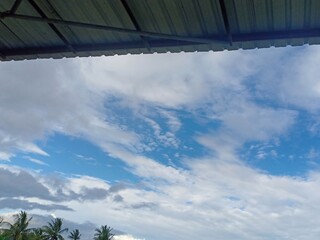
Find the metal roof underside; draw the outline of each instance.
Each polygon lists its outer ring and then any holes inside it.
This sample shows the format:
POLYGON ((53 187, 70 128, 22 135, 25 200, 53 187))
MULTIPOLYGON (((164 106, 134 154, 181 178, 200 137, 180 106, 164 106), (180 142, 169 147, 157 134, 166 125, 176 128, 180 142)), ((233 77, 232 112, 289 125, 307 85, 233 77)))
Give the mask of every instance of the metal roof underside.
POLYGON ((266 48, 273 46, 278 47, 290 45, 320 44, 320 0, 314 0, 90 0, 0 0, 0 60, 17 60, 41 58, 54 58, 109 55, 174 52, 214 51, 242 49, 266 48))

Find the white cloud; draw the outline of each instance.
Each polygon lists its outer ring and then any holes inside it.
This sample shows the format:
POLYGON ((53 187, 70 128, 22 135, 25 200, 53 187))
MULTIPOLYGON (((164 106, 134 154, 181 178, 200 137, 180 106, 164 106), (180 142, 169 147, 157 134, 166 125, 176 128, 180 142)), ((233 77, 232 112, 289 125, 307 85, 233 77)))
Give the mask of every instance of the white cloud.
POLYGON ((198 142, 213 150, 221 156, 223 155, 226 160, 232 158, 234 151, 243 146, 243 144, 249 141, 258 141, 267 142, 280 136, 285 135, 295 122, 297 114, 296 112, 283 109, 275 110, 277 109, 259 107, 250 103, 243 106, 240 104, 235 108, 230 109, 220 114, 219 118, 221 121, 221 126, 218 130, 209 129, 211 132, 196 136, 198 142))
POLYGON ((221 118, 226 129, 230 131, 234 137, 238 137, 244 140, 255 140, 264 141, 283 133, 293 124, 296 116, 296 112, 283 109, 276 109, 259 107, 259 106, 247 103, 242 107, 240 102, 237 107, 232 109, 234 111, 228 111, 222 114, 221 118))
MULTIPOLYGON (((159 143, 167 147, 171 146, 178 147, 180 143, 175 134, 181 127, 181 121, 175 116, 174 111, 183 109, 197 118, 199 112, 204 113, 203 117, 208 121, 217 121, 222 123, 219 130, 214 129, 214 137, 210 137, 210 145, 213 150, 221 149, 220 141, 228 144, 222 147, 233 151, 247 141, 269 141, 273 138, 286 133, 295 122, 297 112, 285 108, 285 106, 275 108, 267 106, 262 106, 255 103, 255 93, 250 90, 247 85, 249 79, 257 76, 257 74, 265 75, 264 64, 273 64, 273 56, 283 56, 287 54, 286 50, 274 50, 270 53, 266 51, 261 51, 185 54, 134 56, 126 56, 110 58, 97 58, 94 63, 82 59, 81 66, 82 73, 91 90, 105 96, 112 96, 122 99, 122 103, 132 109, 153 128, 155 139, 145 146, 138 149, 154 150, 159 143), (156 111, 166 119, 171 132, 164 132, 162 126, 151 117, 148 112, 156 111)), ((100 139, 93 139, 109 153, 112 146, 102 144, 100 139)))
POLYGON ((137 186, 119 191, 117 196, 110 193, 111 184, 100 179, 87 176, 45 176, 35 173, 22 175, 36 182, 43 191, 43 196, 37 196, 21 191, 25 199, 41 202, 41 198, 61 196, 60 202, 76 211, 56 210, 57 215, 80 221, 91 219, 99 224, 108 224, 132 234, 150 239, 235 239, 287 239, 308 240, 316 238, 320 232, 317 205, 320 199, 320 195, 316 190, 320 187, 319 172, 314 172, 304 178, 268 175, 242 164, 235 151, 248 141, 266 142, 286 134, 298 116, 296 110, 290 109, 292 105, 314 112, 318 111, 318 93, 316 64, 311 61, 318 58, 318 52, 305 54, 308 67, 294 59, 292 73, 275 64, 289 53, 285 50, 272 50, 271 52, 261 51, 135 56, 54 61, 38 61, 3 63, 0 67, 2 74, 0 81, 0 111, 3 115, 0 119, 0 158, 8 160, 16 149, 45 156, 50 155, 36 145, 35 140, 48 138, 56 132, 86 139, 101 147, 107 154, 124 162, 127 166, 141 181, 137 186), (152 127, 154 143, 170 144, 177 147, 179 143, 175 134, 184 127, 175 111, 187 111, 194 119, 220 123, 216 128, 209 128, 196 135, 198 142, 217 153, 206 158, 181 160, 188 167, 184 169, 163 164, 156 159, 144 156, 139 147, 144 144, 143 134, 139 135, 134 127, 124 127, 112 118, 112 97, 121 99, 123 105, 138 113, 152 127), (276 107, 256 102, 264 93, 282 100, 276 107), (163 117, 170 131, 165 131, 150 113, 153 109, 163 117), (278 76, 269 73, 269 65, 275 66, 275 72, 278 76), (313 67, 307 75, 304 83, 304 72, 313 67), (90 193, 95 193, 95 199, 90 198, 90 193), (256 84, 247 86, 249 80, 256 84))
POLYGON ((317 64, 320 58, 320 49, 316 46, 307 46, 309 47, 293 48, 288 48, 281 52, 273 51, 273 63, 269 65, 265 64, 261 71, 254 77, 257 79, 256 84, 258 95, 262 98, 268 98, 272 101, 277 101, 277 103, 290 108, 293 107, 306 110, 314 113, 318 112, 319 108, 318 102, 320 97, 320 87, 318 79, 320 77, 317 64))
MULTIPOLYGON (((193 239, 198 238, 211 240, 213 236, 222 239, 233 237, 243 240, 276 238, 277 239, 287 239, 310 240, 315 238, 320 232, 318 217, 319 211, 315 208, 320 198, 320 194, 314 190, 320 188, 320 173, 315 171, 304 178, 298 178, 282 176, 272 176, 250 168, 238 162, 227 162, 222 159, 210 157, 201 159, 190 159, 185 162, 190 170, 178 171, 158 163, 150 167, 156 169, 151 173, 149 168, 139 172, 140 176, 144 176, 144 183, 117 191, 123 201, 114 201, 112 197, 106 197, 102 199, 84 201, 70 198, 62 203, 75 210, 74 212, 57 210, 53 214, 63 218, 80 222, 90 220, 99 225, 105 224, 140 237, 136 238, 155 239, 193 239)), ((86 176, 80 176, 63 179, 65 192, 75 191, 78 195, 83 191, 84 187, 110 189, 111 185, 102 180, 86 176)), ((138 166, 145 165, 141 161, 138 166)))
POLYGON ((288 239, 309 240, 315 238, 320 230, 317 226, 319 222, 316 216, 320 213, 314 207, 320 199, 320 195, 314 190, 320 186, 319 172, 311 173, 306 179, 281 176, 273 176, 265 174, 238 163, 232 163, 210 157, 206 159, 191 159, 187 162, 190 170, 178 173, 182 175, 174 181, 162 181, 172 173, 170 169, 163 169, 169 173, 163 175, 163 179, 155 179, 150 176, 145 178, 146 182, 152 178, 152 184, 147 183, 147 188, 130 188, 123 190, 119 193, 122 198, 122 202, 114 202, 110 199, 99 201, 94 204, 83 203, 74 201, 69 203, 76 212, 58 213, 70 219, 77 217, 80 222, 92 217, 99 224, 107 224, 147 239, 193 239, 198 238, 211 240, 213 236, 220 239, 228 239, 233 236, 244 240, 251 239, 288 239))
POLYGON ((203 102, 211 101, 211 97, 219 93, 221 86, 229 88, 241 88, 238 79, 242 80, 255 68, 249 69, 248 67, 253 60, 251 55, 241 52, 225 53, 170 54, 135 56, 129 56, 109 58, 99 58, 95 59, 94 64, 92 62, 83 60, 82 65, 83 74, 87 80, 95 90, 117 96, 123 97, 131 104, 135 104, 138 102, 145 102, 153 105, 174 108, 179 108, 183 106, 193 106, 203 102), (233 65, 232 71, 226 66, 233 65))
POLYGON ((35 163, 40 165, 49 166, 47 163, 41 160, 27 156, 24 157, 24 158, 31 162, 35 163))
POLYGON ((113 237, 115 238, 113 239, 118 240, 146 240, 144 239, 136 238, 131 235, 118 235, 113 237))
POLYGON ((153 136, 150 136, 151 139, 154 139, 153 144, 154 142, 153 146, 154 148, 159 145, 162 145, 166 147, 171 147, 178 148, 179 144, 179 140, 175 136, 174 132, 178 130, 177 127, 179 123, 177 119, 171 116, 166 115, 166 117, 170 118, 169 121, 169 128, 174 131, 173 132, 167 131, 163 131, 158 123, 154 120, 148 117, 144 116, 140 117, 153 129, 153 136))
POLYGON ((49 156, 50 155, 41 149, 36 145, 32 143, 28 142, 25 143, 17 142, 17 147, 25 152, 37 154, 45 156, 49 156))
POLYGON ((33 153, 48 156, 48 154, 37 146, 34 142, 36 140, 41 140, 49 137, 56 132, 85 138, 93 142, 106 146, 109 144, 120 144, 133 149, 135 144, 138 140, 138 136, 132 132, 125 131, 115 124, 111 124, 105 117, 104 112, 104 97, 90 91, 88 86, 81 76, 76 70, 76 60, 63 60, 59 61, 49 60, 43 60, 39 61, 11 62, 1 64, 0 68, 2 75, 0 81, 0 93, 1 97, 0 108, 1 115, 0 124, 0 151, 8 154, 19 150, 28 153, 33 153))
POLYGON ((88 176, 77 176, 79 177, 74 177, 67 179, 69 180, 68 183, 67 187, 68 189, 76 192, 80 192, 82 190, 83 186, 86 186, 88 188, 94 188, 109 189, 110 187, 110 186, 107 182, 97 178, 88 176))
POLYGON ((167 118, 167 123, 171 131, 175 132, 179 130, 181 128, 182 124, 180 120, 178 118, 174 112, 170 111, 160 110, 160 112, 163 116, 167 118))
MULTIPOLYGON (((261 70, 261 55, 270 56, 265 51, 184 54, 171 54, 81 59, 55 61, 49 60, 12 63, 4 63, 1 67, 2 74, 0 93, 4 100, 0 104, 0 111, 4 113, 0 123, 0 136, 2 140, 0 151, 8 153, 18 150, 43 155, 48 154, 34 144, 35 140, 43 139, 57 132, 84 138, 96 144, 109 153, 116 147, 135 152, 154 149, 159 143, 166 147, 178 147, 180 142, 174 134, 183 126, 174 110, 184 110, 190 112, 191 116, 197 118, 198 113, 202 112, 207 121, 222 121, 222 127, 218 135, 230 144, 230 138, 234 138, 235 144, 239 145, 249 140, 268 141, 272 136, 284 133, 294 122, 296 112, 280 108, 276 109, 256 105, 246 84, 249 78, 261 70), (123 126, 120 122, 114 121, 111 97, 122 99, 122 103, 151 125, 154 131, 149 144, 145 143, 143 134, 139 135, 133 127, 123 126), (154 110, 166 119, 170 131, 166 131, 148 114, 154 110), (26 78, 29 84, 22 90, 20 86, 26 78)), ((284 51, 278 51, 275 55, 281 55, 284 51)), ((272 61, 271 56, 265 62, 272 61)))
POLYGON ((10 158, 14 156, 14 154, 5 152, 1 152, 0 150, 0 160, 5 161, 10 161, 10 158))
POLYGON ((114 147, 113 149, 109 148, 109 154, 114 157, 118 158, 125 162, 131 168, 130 170, 135 174, 143 178, 158 179, 165 180, 171 182, 175 182, 179 179, 184 176, 179 173, 184 170, 178 169, 171 166, 167 166, 162 164, 158 162, 153 159, 145 157, 142 155, 133 154, 121 148, 114 147))

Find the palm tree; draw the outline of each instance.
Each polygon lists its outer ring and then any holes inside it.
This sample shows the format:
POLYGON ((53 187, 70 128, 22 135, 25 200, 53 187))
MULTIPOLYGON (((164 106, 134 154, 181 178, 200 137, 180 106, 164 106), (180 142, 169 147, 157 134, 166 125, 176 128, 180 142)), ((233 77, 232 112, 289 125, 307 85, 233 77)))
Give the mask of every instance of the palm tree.
POLYGON ((5 222, 8 226, 9 224, 9 229, 4 229, 4 235, 8 238, 14 240, 23 240, 28 239, 28 234, 31 230, 32 229, 28 229, 29 222, 30 222, 32 218, 29 218, 29 220, 27 214, 25 211, 21 211, 20 213, 14 216, 15 220, 13 224, 6 222, 5 222))
POLYGON ((4 224, 4 220, 3 217, 0 217, 0 234, 1 234, 3 230, 1 226, 4 224))
POLYGON ((4 239, 4 238, 3 234, 4 230, 2 227, 4 224, 5 223, 3 217, 0 217, 0 240, 4 239))
POLYGON ((32 231, 29 236, 29 239, 32 240, 45 240, 45 236, 43 230, 44 229, 38 228, 34 228, 36 229, 32 229, 32 231))
POLYGON ((111 233, 113 229, 112 228, 107 226, 106 224, 105 226, 101 226, 100 228, 95 229, 96 233, 94 235, 94 240, 112 240, 114 236, 115 235, 111 233))
POLYGON ((48 223, 48 225, 43 227, 44 237, 45 235, 45 240, 64 240, 63 236, 62 235, 63 233, 68 231, 68 229, 66 228, 62 229, 62 220, 61 218, 57 218, 48 223))
POLYGON ((78 229, 73 230, 69 235, 68 238, 74 240, 79 240, 81 236, 81 235, 78 229))
POLYGON ((0 240, 7 240, 5 236, 1 234, 0 235, 0 240))

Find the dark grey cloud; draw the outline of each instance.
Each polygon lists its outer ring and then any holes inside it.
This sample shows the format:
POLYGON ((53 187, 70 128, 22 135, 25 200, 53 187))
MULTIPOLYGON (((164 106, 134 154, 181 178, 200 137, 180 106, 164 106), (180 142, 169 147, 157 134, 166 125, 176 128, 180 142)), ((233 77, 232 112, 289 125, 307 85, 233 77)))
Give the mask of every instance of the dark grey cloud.
POLYGON ((63 177, 61 174, 55 173, 51 173, 45 176, 47 177, 44 179, 45 183, 51 186, 55 189, 63 189, 65 186, 69 181, 68 179, 64 178, 63 177))
POLYGON ((84 200, 94 200, 105 199, 109 194, 108 190, 101 188, 89 188, 85 187, 83 188, 82 189, 82 193, 80 197, 84 200))
POLYGON ((129 184, 123 183, 117 183, 113 185, 109 188, 108 192, 109 191, 111 193, 118 193, 119 191, 127 189, 131 187, 129 184))
MULTIPOLYGON (((76 193, 71 191, 68 195, 63 194, 63 189, 59 189, 60 194, 60 199, 66 199, 64 200, 73 199, 78 199, 83 201, 90 200, 99 200, 104 199, 108 197, 112 197, 114 201, 119 202, 123 201, 123 197, 118 194, 117 193, 121 191, 132 187, 131 185, 124 183, 117 183, 113 185, 108 189, 102 188, 92 188, 82 187, 80 193, 76 193)), ((63 187, 63 185, 59 186, 63 187)))
POLYGON ((37 209, 49 211, 55 210, 59 210, 72 211, 72 209, 66 206, 57 204, 40 204, 35 202, 31 202, 27 200, 23 200, 10 198, 6 198, 1 200, 0 201, 0 209, 6 208, 13 209, 19 209, 28 210, 37 209))
POLYGON ((140 203, 132 204, 130 207, 134 209, 138 209, 143 208, 153 209, 157 207, 157 204, 152 202, 142 202, 140 203))
POLYGON ((61 188, 57 189, 56 192, 56 196, 59 202, 60 201, 64 201, 77 200, 82 201, 99 200, 107 198, 109 195, 109 193, 107 189, 101 188, 92 188, 82 187, 80 193, 77 193, 73 191, 68 189, 68 194, 64 193, 64 190, 65 186, 61 186, 61 188))
POLYGON ((114 196, 113 199, 114 202, 123 202, 123 197, 120 195, 118 194, 114 196))
POLYGON ((118 194, 117 193, 122 190, 132 187, 127 184, 123 183, 118 183, 114 185, 112 185, 109 189, 101 188, 90 188, 84 187, 81 189, 81 193, 74 193, 73 198, 77 198, 83 200, 99 200, 104 199, 108 197, 112 197, 114 201, 119 202, 123 201, 123 197, 118 194))
POLYGON ((25 170, 22 169, 14 171, 10 170, 11 169, 0 168, 0 198, 15 198, 20 197, 29 198, 33 197, 56 202, 67 202, 72 200, 85 201, 99 200, 107 198, 109 196, 113 196, 118 191, 125 188, 123 184, 118 184, 110 188, 89 187, 83 186, 79 192, 76 192, 67 187, 71 180, 61 175, 53 174, 46 176, 31 174, 25 170), (45 179, 45 186, 39 179, 45 179), (48 187, 55 193, 53 194, 49 191, 48 187))
POLYGON ((33 176, 27 172, 22 170, 17 173, 12 172, 8 170, 0 168, 0 187, 1 197, 36 197, 42 199, 51 200, 55 200, 57 199, 51 195, 47 187, 42 184, 33 176))
POLYGON ((136 186, 124 183, 117 183, 109 187, 88 187, 84 181, 77 192, 76 190, 69 190, 73 180, 62 175, 56 174, 52 175, 43 175, 35 173, 32 174, 26 170, 22 169, 4 168, 0 168, 0 209, 6 208, 13 209, 21 209, 25 210, 38 209, 46 211, 61 210, 70 211, 74 210, 69 207, 68 201, 79 201, 83 202, 88 201, 92 201, 108 199, 114 202, 121 203, 125 208, 140 209, 153 209, 157 207, 156 203, 148 202, 142 202, 134 204, 128 204, 124 198, 120 193, 123 190, 136 187, 136 186), (49 203, 36 202, 36 200, 32 200, 29 198, 35 198, 49 201, 49 203))

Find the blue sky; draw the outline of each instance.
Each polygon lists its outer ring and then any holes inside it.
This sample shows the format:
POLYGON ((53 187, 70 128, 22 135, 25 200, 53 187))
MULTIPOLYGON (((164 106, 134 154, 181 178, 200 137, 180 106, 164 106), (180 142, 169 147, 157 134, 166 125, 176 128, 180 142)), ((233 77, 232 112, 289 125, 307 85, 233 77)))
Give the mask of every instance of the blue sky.
POLYGON ((316 46, 303 46, 257 50, 198 53, 161 54, 12 62, 1 62, 0 67, 0 193, 0 207, 5 214, 24 209, 36 214, 51 214, 80 223, 87 221, 97 224, 107 224, 128 234, 122 239, 234 239, 292 239, 311 240, 320 234, 320 225, 318 204, 320 197, 318 190, 320 186, 320 89, 318 63, 320 59, 320 48, 316 46))

